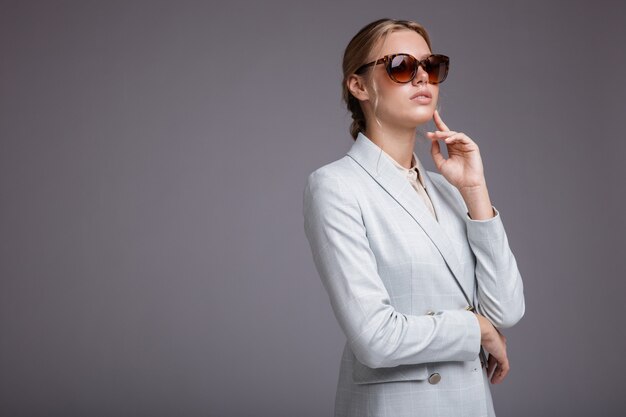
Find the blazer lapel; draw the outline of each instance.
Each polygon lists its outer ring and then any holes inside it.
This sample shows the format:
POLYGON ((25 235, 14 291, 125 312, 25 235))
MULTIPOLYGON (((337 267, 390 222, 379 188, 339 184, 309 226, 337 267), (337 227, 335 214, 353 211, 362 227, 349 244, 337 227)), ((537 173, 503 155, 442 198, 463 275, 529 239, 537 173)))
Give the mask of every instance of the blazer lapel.
MULTIPOLYGON (((426 206, 407 179, 403 177, 387 156, 381 152, 381 148, 360 132, 355 142, 347 154, 371 176, 390 196, 396 200, 419 225, 438 249, 462 290, 467 297, 468 291, 461 286, 462 273, 459 261, 453 246, 443 228, 434 218, 426 206)), ((420 165, 420 171, 427 186, 427 190, 439 219, 441 220, 444 214, 440 197, 433 183, 420 165)))

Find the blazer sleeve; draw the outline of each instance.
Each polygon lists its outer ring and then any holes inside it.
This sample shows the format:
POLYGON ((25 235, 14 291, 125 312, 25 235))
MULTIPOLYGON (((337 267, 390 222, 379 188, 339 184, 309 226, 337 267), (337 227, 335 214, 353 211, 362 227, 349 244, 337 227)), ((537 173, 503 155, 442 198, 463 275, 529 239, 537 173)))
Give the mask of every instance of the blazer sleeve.
POLYGON ((475 276, 477 281, 476 292, 478 301, 477 312, 488 318, 496 328, 507 328, 516 324, 523 317, 525 310, 525 304, 523 292, 523 282, 514 256, 509 246, 507 236, 499 212, 493 207, 495 216, 489 219, 481 220, 473 220, 466 212, 466 221, 468 241, 476 259, 475 276))
POLYGON ((378 273, 376 259, 370 247, 359 204, 352 190, 340 177, 321 173, 317 170, 308 177, 303 196, 304 229, 313 254, 314 263, 329 297, 334 314, 356 358, 366 366, 374 368, 441 361, 468 361, 477 358, 480 348, 480 326, 474 313, 464 310, 445 310, 433 315, 409 315, 398 312, 390 303, 390 297, 378 273))

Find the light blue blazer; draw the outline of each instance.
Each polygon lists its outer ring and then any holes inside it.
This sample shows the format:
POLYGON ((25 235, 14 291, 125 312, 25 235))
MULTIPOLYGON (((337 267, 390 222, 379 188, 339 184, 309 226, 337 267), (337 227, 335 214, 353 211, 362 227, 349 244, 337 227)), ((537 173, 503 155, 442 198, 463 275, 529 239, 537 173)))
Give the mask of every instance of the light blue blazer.
POLYGON ((330 299, 332 309, 347 340, 341 362, 335 404, 335 417, 467 416, 472 417, 495 415, 486 372, 479 361, 480 329, 475 314, 465 309, 468 304, 465 293, 478 311, 499 328, 511 327, 520 320, 525 310, 522 281, 498 211, 494 208, 495 217, 485 220, 470 220, 461 194, 441 175, 419 167, 438 219, 434 218, 408 180, 393 164, 389 156, 363 134, 359 134, 347 155, 314 171, 307 179, 303 197, 304 230, 311 248, 315 265, 330 299))

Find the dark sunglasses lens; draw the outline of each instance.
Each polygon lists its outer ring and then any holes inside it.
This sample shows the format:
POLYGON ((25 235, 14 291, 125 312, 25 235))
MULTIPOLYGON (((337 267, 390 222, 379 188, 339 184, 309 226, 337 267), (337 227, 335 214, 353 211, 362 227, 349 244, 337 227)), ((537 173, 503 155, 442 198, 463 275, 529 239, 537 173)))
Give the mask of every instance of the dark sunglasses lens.
POLYGON ((449 64, 449 60, 445 57, 440 55, 433 55, 428 58, 424 63, 424 70, 428 73, 429 77, 429 82, 433 84, 437 84, 442 82, 446 79, 448 71, 449 64))
POLYGON ((388 71, 390 76, 396 81, 402 83, 408 82, 412 80, 416 71, 416 61, 413 57, 405 55, 397 55, 391 59, 388 65, 388 71))

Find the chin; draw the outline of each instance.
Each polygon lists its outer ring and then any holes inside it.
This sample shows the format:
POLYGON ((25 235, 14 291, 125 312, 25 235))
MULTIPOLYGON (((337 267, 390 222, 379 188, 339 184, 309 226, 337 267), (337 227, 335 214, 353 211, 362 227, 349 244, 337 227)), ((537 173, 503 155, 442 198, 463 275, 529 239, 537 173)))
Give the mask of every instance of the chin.
POLYGON ((429 111, 420 112, 420 114, 414 115, 411 119, 411 124, 415 126, 416 127, 424 124, 428 122, 433 119, 434 113, 434 108, 432 109, 427 110, 429 111))

